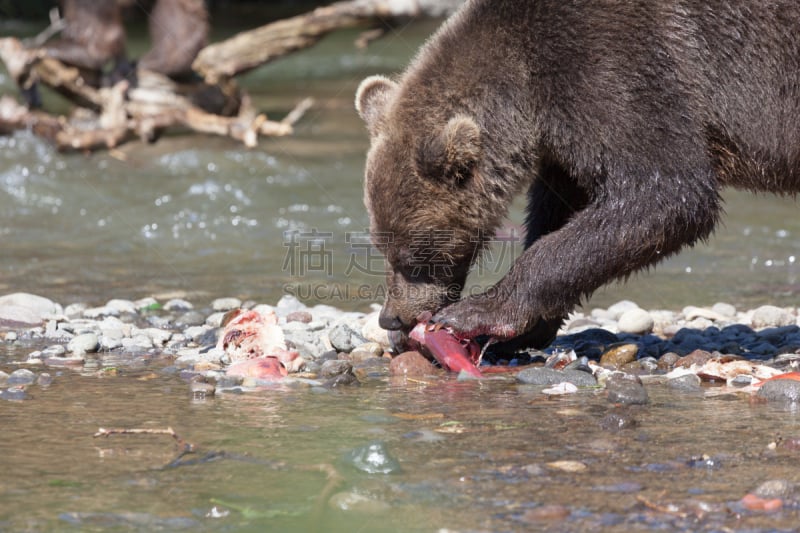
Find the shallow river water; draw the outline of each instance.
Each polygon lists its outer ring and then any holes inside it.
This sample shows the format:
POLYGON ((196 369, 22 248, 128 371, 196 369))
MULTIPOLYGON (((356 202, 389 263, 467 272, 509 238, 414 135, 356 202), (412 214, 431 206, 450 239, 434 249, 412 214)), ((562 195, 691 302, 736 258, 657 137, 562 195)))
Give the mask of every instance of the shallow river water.
MULTIPOLYGON (((764 481, 782 478, 798 484, 797 450, 768 447, 778 437, 800 437, 800 413, 793 409, 753 403, 745 396, 688 395, 653 386, 649 406, 622 413, 635 427, 614 432, 599 422, 619 409, 593 390, 550 401, 537 390, 505 381, 461 382, 448 378, 399 383, 380 382, 358 388, 327 390, 293 388, 193 401, 186 383, 162 360, 109 371, 59 372, 50 387, 34 387, 24 402, 0 401, 0 531, 432 531, 439 530, 519 531, 792 530, 800 523, 799 503, 788 499, 777 513, 748 512, 737 502, 764 481), (381 442, 400 467, 391 474, 367 474, 354 469, 343 456, 372 442, 381 442), (92 438, 99 427, 169 427, 197 448, 176 463, 177 445, 165 435, 120 435, 92 438), (343 512, 317 503, 330 497, 362 499, 356 512, 343 512)), ((257 150, 247 150, 227 139, 182 134, 167 136, 154 145, 131 143, 107 154, 61 154, 27 132, 0 138, 0 294, 23 291, 44 295, 65 305, 77 301, 99 306, 111 298, 183 297, 201 306, 222 295, 274 304, 286 292, 346 309, 366 309, 380 297, 380 261, 363 244, 367 225, 360 185, 368 138, 351 105, 357 82, 368 74, 400 71, 435 24, 429 22, 399 27, 363 52, 353 49, 354 31, 334 34, 317 47, 251 73, 242 81, 258 107, 279 118, 306 95, 317 101, 289 138, 262 140, 257 150)), ((601 291, 588 306, 630 298, 645 308, 675 309, 724 301, 743 308, 767 304, 797 306, 800 220, 793 200, 728 192, 726 222, 709 241, 620 286, 601 291)), ((472 278, 477 286, 497 280, 517 252, 522 203, 518 203, 489 262, 472 278)), ((10 372, 35 346, 0 343, 0 369, 10 372)), ((0 92, 13 93, 13 83, 0 71, 0 92)), ((36 28, 7 25, 8 33, 34 32, 36 28)))

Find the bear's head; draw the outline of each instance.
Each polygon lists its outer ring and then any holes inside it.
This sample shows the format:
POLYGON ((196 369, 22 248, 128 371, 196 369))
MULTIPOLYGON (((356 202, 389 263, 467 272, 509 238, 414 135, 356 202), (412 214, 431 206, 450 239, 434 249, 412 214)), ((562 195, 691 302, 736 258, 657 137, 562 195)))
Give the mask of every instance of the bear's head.
POLYGON ((419 95, 410 94, 393 81, 381 76, 374 76, 362 81, 356 96, 356 108, 367 126, 371 140, 365 171, 365 202, 370 218, 371 239, 386 259, 386 300, 380 316, 380 326, 390 330, 409 330, 423 311, 435 312, 460 298, 469 268, 486 242, 485 231, 493 231, 484 202, 486 193, 481 175, 482 150, 480 129, 475 120, 462 112, 447 116, 441 106, 436 107, 439 117, 422 109, 423 102, 415 102, 419 95))

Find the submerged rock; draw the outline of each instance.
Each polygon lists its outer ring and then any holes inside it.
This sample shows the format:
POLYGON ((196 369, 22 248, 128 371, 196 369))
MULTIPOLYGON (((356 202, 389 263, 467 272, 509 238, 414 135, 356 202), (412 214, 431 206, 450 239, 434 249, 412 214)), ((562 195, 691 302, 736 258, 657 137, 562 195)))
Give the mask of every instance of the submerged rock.
POLYGON ((606 386, 609 402, 627 405, 635 405, 646 404, 648 401, 648 395, 640 378, 634 375, 619 373, 614 373, 606 380, 606 386))
POLYGON ((789 379, 772 379, 762 384, 757 393, 758 396, 769 401, 786 402, 797 403, 800 399, 800 381, 789 379))
POLYGON ((352 466, 357 469, 370 474, 386 474, 395 473, 400 470, 400 464, 389 452, 385 443, 380 441, 375 441, 352 450, 345 455, 345 461, 352 466))
POLYGON ((543 367, 525 369, 517 374, 517 380, 523 383, 533 385, 554 385, 563 382, 568 382, 580 387, 590 387, 598 385, 596 379, 589 373, 578 370, 563 370, 561 371, 543 367))

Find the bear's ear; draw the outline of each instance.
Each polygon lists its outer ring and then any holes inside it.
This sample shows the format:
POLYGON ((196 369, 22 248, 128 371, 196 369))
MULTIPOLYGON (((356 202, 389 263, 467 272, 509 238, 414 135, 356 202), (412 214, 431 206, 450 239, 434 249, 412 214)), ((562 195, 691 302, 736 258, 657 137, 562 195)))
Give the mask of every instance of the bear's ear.
POLYGON ((441 132, 433 135, 420 145, 417 156, 417 170, 422 176, 460 183, 471 175, 481 156, 480 130, 476 122, 470 117, 463 115, 457 115, 449 120, 441 132))
POLYGON ((391 80, 383 76, 376 75, 364 79, 359 86, 356 93, 355 106, 360 116, 365 122, 369 130, 374 133, 376 130, 381 118, 390 99, 397 88, 397 84, 391 80))

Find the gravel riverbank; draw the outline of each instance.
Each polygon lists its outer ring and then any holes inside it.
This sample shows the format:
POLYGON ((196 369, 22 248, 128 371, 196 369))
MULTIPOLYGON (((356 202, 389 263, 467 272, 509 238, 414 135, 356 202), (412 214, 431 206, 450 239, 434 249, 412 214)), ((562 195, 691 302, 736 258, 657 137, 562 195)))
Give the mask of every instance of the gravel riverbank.
MULTIPOLYGON (((259 318, 259 342, 288 355, 280 358, 283 375, 275 374, 283 384, 317 387, 354 386, 395 376, 404 377, 424 376, 442 372, 414 352, 393 358, 386 333, 378 325, 378 304, 369 313, 347 312, 325 305, 308 306, 287 295, 273 306, 226 297, 200 304, 180 299, 159 301, 151 297, 139 300, 112 299, 100 307, 83 304, 62 305, 41 296, 19 293, 0 296, 0 340, 25 357, 4 361, 7 372, 0 373, 3 399, 25 398, 25 388, 37 382, 47 386, 55 370, 67 367, 84 372, 106 373, 161 361, 169 370, 184 374, 196 398, 233 390, 239 392, 266 385, 260 374, 249 369, 231 372, 237 362, 268 354, 250 351, 241 341, 253 333, 246 330, 226 331, 221 325, 233 315, 259 318)), ((508 367, 531 365, 520 372, 499 374, 526 384, 563 387, 544 390, 551 395, 573 392, 569 385, 607 388, 609 401, 616 403, 646 403, 645 382, 657 381, 688 390, 700 390, 701 381, 711 381, 733 387, 748 387, 773 376, 794 370, 800 360, 800 332, 797 309, 766 306, 744 311, 722 302, 710 307, 689 306, 680 311, 644 310, 632 302, 622 301, 608 308, 570 315, 551 348, 505 355, 488 352, 483 362, 508 367)), ((766 396, 791 401, 800 397, 799 381, 782 379, 758 392, 774 390, 766 396)))

